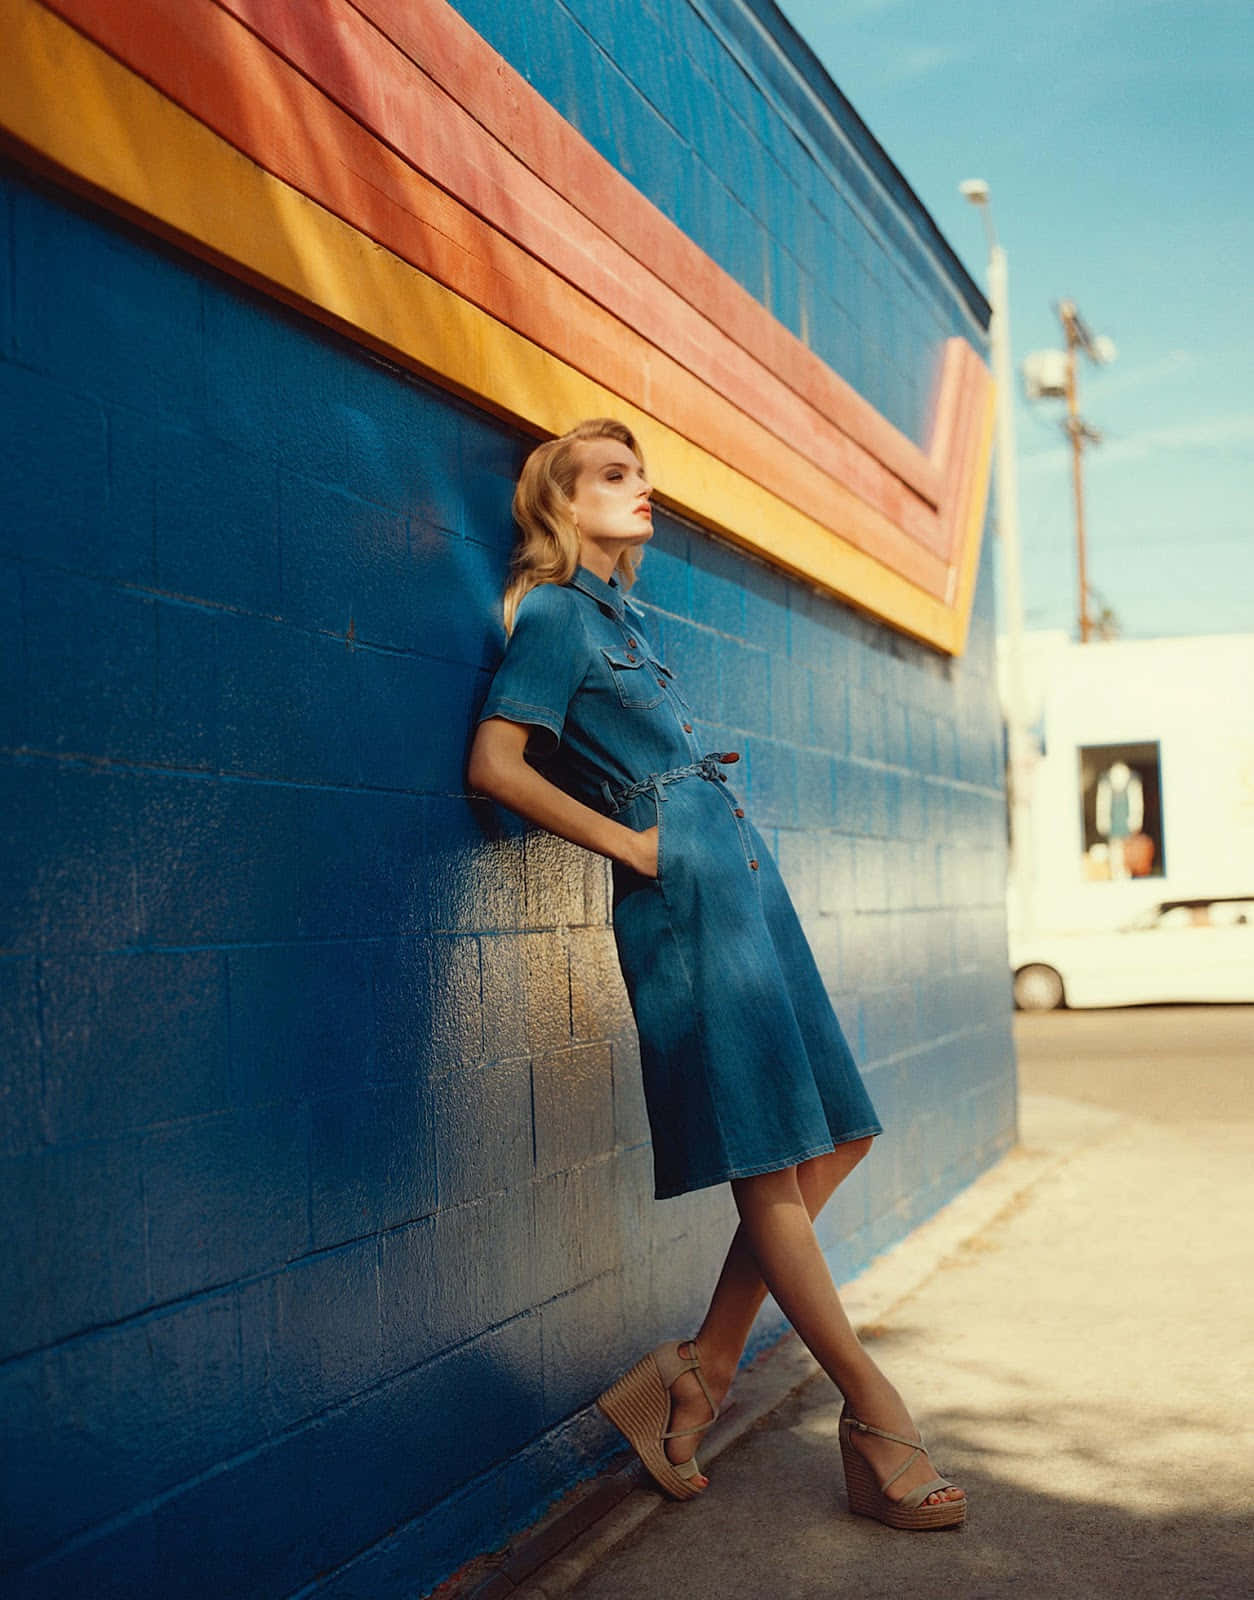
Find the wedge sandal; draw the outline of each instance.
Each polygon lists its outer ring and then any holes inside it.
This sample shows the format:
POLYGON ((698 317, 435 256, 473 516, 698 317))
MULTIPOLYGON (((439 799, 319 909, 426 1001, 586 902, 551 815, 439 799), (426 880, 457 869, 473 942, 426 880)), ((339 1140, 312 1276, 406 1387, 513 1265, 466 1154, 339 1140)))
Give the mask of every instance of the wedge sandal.
POLYGON ((950 1479, 939 1476, 911 1490, 899 1500, 890 1499, 885 1491, 904 1474, 919 1456, 928 1454, 921 1439, 910 1439, 861 1422, 844 1407, 839 1422, 839 1437, 850 1511, 855 1514, 871 1517, 897 1530, 918 1531, 962 1526, 966 1515, 966 1499, 943 1501, 930 1505, 924 1503, 932 1493, 955 1486, 950 1479), (873 1435, 910 1447, 911 1453, 902 1465, 882 1484, 878 1482, 869 1462, 852 1442, 853 1432, 873 1435))
POLYGON ((624 1436, 659 1487, 677 1500, 691 1499, 703 1492, 694 1482, 702 1474, 694 1456, 684 1463, 672 1463, 666 1455, 665 1440, 703 1433, 720 1415, 704 1380, 696 1340, 667 1341, 648 1354, 601 1395, 596 1402, 598 1409, 624 1436), (695 1373, 712 1415, 708 1421, 693 1428, 667 1431, 671 1410, 670 1388, 677 1378, 690 1370, 695 1373), (689 1357, 680 1354, 680 1343, 688 1345, 689 1357))

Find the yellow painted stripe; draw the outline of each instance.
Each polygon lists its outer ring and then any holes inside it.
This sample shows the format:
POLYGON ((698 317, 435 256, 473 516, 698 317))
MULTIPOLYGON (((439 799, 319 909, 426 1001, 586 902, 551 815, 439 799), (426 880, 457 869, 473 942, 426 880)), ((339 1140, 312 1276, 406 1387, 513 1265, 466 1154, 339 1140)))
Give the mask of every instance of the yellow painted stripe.
POLYGON ((996 396, 995 384, 990 379, 984 387, 977 446, 974 450, 965 503, 959 510, 964 522, 959 547, 959 563, 954 603, 949 615, 950 633, 946 647, 951 654, 960 655, 965 651, 977 577, 985 516, 995 428, 996 396))
MULTIPOLYGON (((560 433, 582 416, 616 413, 646 440, 651 476, 663 503, 938 648, 955 652, 966 632, 962 616, 677 433, 534 345, 344 223, 252 162, 33 0, 0 0, 0 26, 7 46, 0 56, 0 127, 109 201, 138 212, 168 234, 409 366, 544 434, 560 433)), ((979 541, 978 530, 963 552, 971 573, 959 602, 969 606, 979 541)))

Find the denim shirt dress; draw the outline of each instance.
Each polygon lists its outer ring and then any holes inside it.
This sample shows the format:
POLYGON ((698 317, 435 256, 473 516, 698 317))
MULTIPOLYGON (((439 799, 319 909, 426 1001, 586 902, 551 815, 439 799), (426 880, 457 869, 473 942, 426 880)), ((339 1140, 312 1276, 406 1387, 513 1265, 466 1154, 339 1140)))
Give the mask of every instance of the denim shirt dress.
POLYGON ((620 961, 638 1032, 658 1199, 789 1166, 881 1129, 781 877, 734 787, 735 769, 722 752, 703 753, 693 730, 694 714, 643 629, 641 612, 616 587, 581 567, 569 585, 544 584, 528 592, 518 608, 515 628, 479 716, 529 725, 528 756, 567 793, 636 830, 659 826, 659 872, 654 880, 614 862, 613 924, 620 961))

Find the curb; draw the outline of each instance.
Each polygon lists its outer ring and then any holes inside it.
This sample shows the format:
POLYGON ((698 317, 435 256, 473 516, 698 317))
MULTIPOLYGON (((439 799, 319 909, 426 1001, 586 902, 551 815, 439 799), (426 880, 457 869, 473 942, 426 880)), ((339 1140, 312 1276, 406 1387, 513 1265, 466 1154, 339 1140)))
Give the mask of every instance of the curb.
MULTIPOLYGON (((1020 1102, 1021 1140, 993 1167, 840 1290, 847 1312, 858 1331, 882 1321, 945 1262, 1021 1201, 1021 1197, 1087 1146, 1104 1141, 1131 1119, 1122 1114, 1049 1096, 1023 1096, 1020 1102)), ((635 1461, 597 1479, 579 1499, 563 1506, 513 1544, 488 1574, 479 1574, 473 1586, 457 1592, 457 1600, 560 1600, 610 1551, 639 1528, 668 1502, 635 1461)), ((712 1461, 822 1370, 791 1331, 736 1378, 734 1398, 703 1442, 702 1461, 712 1461)))

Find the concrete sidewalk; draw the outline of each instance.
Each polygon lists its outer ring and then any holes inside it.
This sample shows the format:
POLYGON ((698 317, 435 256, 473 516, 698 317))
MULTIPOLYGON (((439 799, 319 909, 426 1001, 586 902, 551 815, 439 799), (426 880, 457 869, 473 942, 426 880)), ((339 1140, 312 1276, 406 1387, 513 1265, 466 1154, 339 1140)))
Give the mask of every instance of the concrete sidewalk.
POLYGON ((1248 1247, 1254 1131, 1249 1121, 1166 1125, 1063 1099, 1025 1096, 1019 1149, 845 1291, 852 1316, 912 1405, 937 1462, 969 1490, 969 1524, 960 1532, 903 1535, 847 1513, 840 1469, 836 1393, 793 1338, 736 1383, 736 1406, 702 1452, 711 1490, 686 1506, 639 1488, 513 1592, 520 1600, 638 1600, 847 1595, 874 1600, 1018 1595, 1030 1600, 1133 1595, 1142 1600, 1232 1600, 1254 1594, 1254 1442, 1248 1426, 1254 1281, 1248 1247))

